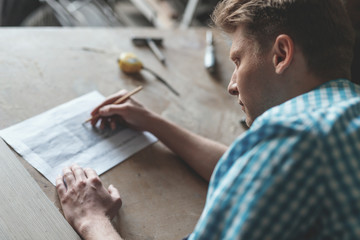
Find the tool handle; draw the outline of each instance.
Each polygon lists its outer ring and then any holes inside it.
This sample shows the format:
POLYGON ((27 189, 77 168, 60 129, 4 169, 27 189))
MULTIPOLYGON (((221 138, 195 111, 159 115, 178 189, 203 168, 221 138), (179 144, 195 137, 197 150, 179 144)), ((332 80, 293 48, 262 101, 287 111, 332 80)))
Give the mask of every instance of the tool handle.
POLYGON ((204 61, 204 65, 207 70, 211 72, 214 72, 215 70, 215 55, 213 41, 213 36, 211 31, 207 31, 206 36, 206 41, 207 45, 205 49, 204 61))
POLYGON ((209 70, 210 72, 214 72, 215 68, 215 61, 214 46, 212 45, 208 45, 205 50, 204 63, 205 68, 209 70))

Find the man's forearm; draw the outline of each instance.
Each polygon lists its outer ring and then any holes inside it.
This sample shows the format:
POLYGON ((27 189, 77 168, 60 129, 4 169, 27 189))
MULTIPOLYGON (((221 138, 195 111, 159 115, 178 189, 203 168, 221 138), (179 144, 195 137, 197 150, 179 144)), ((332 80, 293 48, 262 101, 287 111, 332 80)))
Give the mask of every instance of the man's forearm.
POLYGON ((108 218, 104 216, 105 217, 100 217, 92 218, 88 221, 82 224, 77 230, 80 235, 86 240, 96 240, 100 239, 109 240, 124 240, 121 237, 113 227, 109 219, 108 218))
POLYGON ((227 149, 227 146, 209 139, 202 137, 176 125, 162 118, 157 115, 153 115, 149 120, 150 131, 161 141, 175 153, 178 155, 201 176, 208 181, 209 180, 217 162, 227 149))

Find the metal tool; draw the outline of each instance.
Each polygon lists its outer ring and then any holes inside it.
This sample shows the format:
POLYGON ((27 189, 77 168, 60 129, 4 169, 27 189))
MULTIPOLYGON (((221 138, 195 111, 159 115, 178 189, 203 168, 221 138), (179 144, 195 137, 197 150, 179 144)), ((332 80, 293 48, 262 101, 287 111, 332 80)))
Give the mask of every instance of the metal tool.
POLYGON ((163 41, 162 38, 158 38, 138 37, 133 37, 132 40, 133 44, 137 46, 148 46, 152 51, 158 59, 162 64, 165 64, 165 58, 158 46, 161 46, 163 41))
POLYGON ((207 70, 211 73, 215 72, 215 63, 216 65, 215 57, 213 40, 213 36, 212 31, 208 30, 206 33, 206 46, 204 58, 204 65, 207 70))
POLYGON ((132 53, 122 53, 119 58, 118 61, 119 66, 122 71, 128 74, 130 74, 139 73, 142 69, 146 70, 151 73, 156 77, 156 79, 162 83, 171 91, 176 95, 179 96, 180 94, 166 81, 153 71, 151 69, 144 67, 143 63, 142 63, 136 55, 132 53))

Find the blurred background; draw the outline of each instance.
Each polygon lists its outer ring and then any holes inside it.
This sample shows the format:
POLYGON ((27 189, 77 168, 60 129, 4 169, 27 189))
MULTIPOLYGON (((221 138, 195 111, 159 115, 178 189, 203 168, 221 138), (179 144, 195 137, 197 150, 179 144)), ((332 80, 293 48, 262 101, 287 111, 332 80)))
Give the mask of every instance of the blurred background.
MULTIPOLYGON (((210 15, 219 0, 123 0, 0 0, 0 26, 15 26, 28 27, 41 26, 96 27, 153 27, 161 29, 172 29, 176 28, 185 29, 189 27, 208 26, 211 22, 210 15)), ((342 0, 346 7, 357 34, 357 40, 354 52, 355 54, 352 69, 352 73, 353 81, 360 84, 360 0, 342 0)))
POLYGON ((205 1, 195 0, 0 0, 0 26, 21 26, 25 27, 30 26, 117 26, 125 27, 146 26, 167 29, 180 27, 181 28, 186 28, 190 26, 208 26, 210 22, 209 16, 218 1, 219 0, 209 0, 205 1))

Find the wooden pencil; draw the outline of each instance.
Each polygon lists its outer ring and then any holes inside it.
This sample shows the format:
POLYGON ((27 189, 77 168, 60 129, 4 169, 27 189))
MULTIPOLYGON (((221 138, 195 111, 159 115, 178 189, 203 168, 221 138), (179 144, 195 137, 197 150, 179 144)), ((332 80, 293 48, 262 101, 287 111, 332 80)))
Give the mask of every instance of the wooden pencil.
MULTIPOLYGON (((127 93, 121 97, 119 98, 113 103, 111 104, 120 104, 124 102, 130 98, 130 97, 138 92, 144 88, 141 86, 140 86, 127 93)), ((94 118, 96 118, 100 116, 98 115, 94 115, 96 116, 93 116, 86 120, 84 123, 86 123, 90 121, 94 118)))

